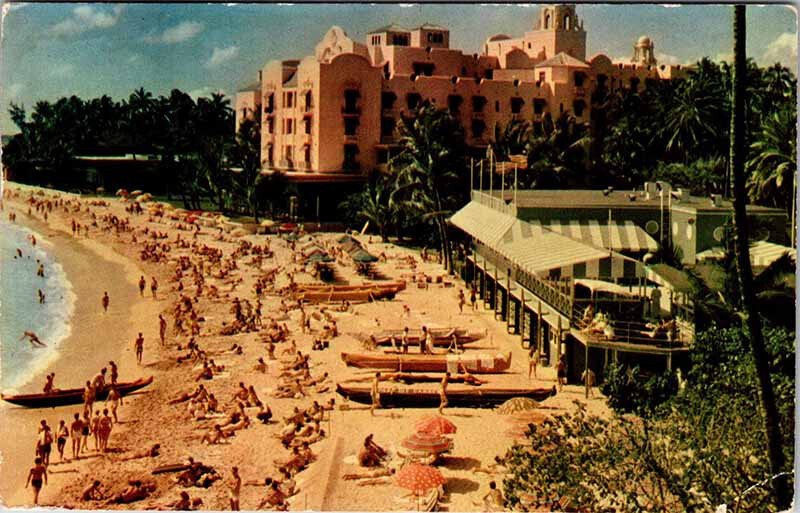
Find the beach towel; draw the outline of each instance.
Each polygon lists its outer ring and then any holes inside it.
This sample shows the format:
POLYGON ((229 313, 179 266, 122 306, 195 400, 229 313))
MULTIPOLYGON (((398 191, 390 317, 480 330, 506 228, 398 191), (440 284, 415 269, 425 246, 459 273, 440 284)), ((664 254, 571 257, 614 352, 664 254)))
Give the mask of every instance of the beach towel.
POLYGON ((479 355, 481 366, 485 369, 491 369, 494 365, 494 357, 490 355, 483 353, 479 355))
POLYGON ((447 368, 447 372, 450 372, 452 374, 457 374, 459 365, 459 355, 448 354, 446 358, 447 368))

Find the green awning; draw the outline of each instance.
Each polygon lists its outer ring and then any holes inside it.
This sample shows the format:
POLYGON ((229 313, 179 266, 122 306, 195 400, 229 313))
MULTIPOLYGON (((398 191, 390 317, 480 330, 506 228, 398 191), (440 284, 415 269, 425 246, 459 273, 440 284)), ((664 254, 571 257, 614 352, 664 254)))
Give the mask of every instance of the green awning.
POLYGON ((360 250, 354 251, 351 255, 352 259, 356 262, 361 263, 368 263, 377 262, 378 258, 370 254, 362 249, 358 249, 360 250))

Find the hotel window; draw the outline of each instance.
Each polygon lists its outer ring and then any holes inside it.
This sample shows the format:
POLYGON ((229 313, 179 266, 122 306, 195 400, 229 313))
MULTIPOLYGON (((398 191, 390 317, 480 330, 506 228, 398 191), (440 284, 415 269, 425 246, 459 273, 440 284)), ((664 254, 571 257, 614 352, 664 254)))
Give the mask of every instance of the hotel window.
POLYGON ((274 160, 273 147, 274 146, 270 145, 267 148, 267 161, 271 166, 274 160))
POLYGON ((444 42, 444 34, 439 32, 432 32, 427 34, 427 39, 429 43, 436 43, 440 44, 444 42))
POLYGON ((475 138, 481 138, 486 129, 486 125, 484 121, 479 119, 472 120, 471 130, 472 128, 472 136, 475 138))
POLYGON ((344 118, 344 131, 345 135, 350 136, 356 136, 357 128, 359 124, 358 118, 354 117, 344 118))
POLYGON ((416 93, 409 93, 406 98, 407 102, 407 106, 409 110, 415 110, 419 106, 421 102, 421 98, 420 94, 416 93))
POLYGON ((582 117, 584 112, 585 106, 585 102, 582 100, 577 100, 573 102, 573 110, 576 117, 582 117))
POLYGON ((273 112, 274 110, 274 93, 271 93, 266 96, 265 109, 265 113, 269 114, 273 112))
POLYGON ((357 106, 357 102, 360 95, 359 91, 354 89, 348 89, 344 91, 344 112, 350 114, 358 114, 357 106))
POLYGON ((511 106, 511 110, 513 114, 519 114, 521 111, 524 104, 524 100, 521 98, 517 97, 513 97, 510 101, 511 106))
POLYGON ((274 120, 273 118, 269 118, 267 122, 267 131, 269 134, 273 134, 274 132, 274 120))
POLYGON ((304 148, 304 162, 310 164, 311 156, 310 146, 306 145, 304 148))
POLYGON ((451 115, 456 116, 460 113, 460 109, 463 102, 462 96, 458 95, 449 95, 447 101, 448 105, 448 109, 451 115))
POLYGON ((311 134, 312 123, 310 118, 307 118, 303 120, 304 126, 304 133, 307 134, 311 134))
POLYGON ((493 79, 493 69, 486 69, 484 73, 487 80, 489 80, 493 79))
POLYGON ((483 112, 485 106, 487 102, 486 97, 482 96, 472 96, 472 105, 473 111, 478 113, 483 112))
POLYGON ((536 98, 537 99, 533 99, 533 106, 534 114, 535 114, 539 115, 543 113, 546 105, 546 101, 545 100, 536 98))
POLYGON ((409 39, 407 35, 393 35, 392 40, 393 45, 400 46, 408 46, 409 42, 409 39))
POLYGON ((433 63, 413 63, 412 66, 414 74, 417 75, 432 76, 434 72, 435 66, 433 63))
POLYGON ((357 145, 353 144, 344 145, 343 151, 344 155, 343 169, 346 171, 358 171, 358 163, 356 159, 359 150, 357 145))
POLYGON ((540 72, 539 75, 538 82, 540 83, 544 83, 546 79, 546 73, 544 72, 540 72))
POLYGON ((579 72, 575 72, 574 77, 574 83, 576 87, 582 87, 584 84, 585 75, 583 73, 579 72))
POLYGON ((286 92, 285 95, 284 104, 285 108, 293 108, 294 104, 294 93, 292 92, 286 92))
POLYGON ((285 134, 293 134, 293 119, 287 119, 285 122, 285 134))
POLYGON ((290 146, 285 146, 285 150, 284 155, 285 155, 285 159, 291 163, 293 159, 293 147, 289 145, 290 146))
POLYGON ((305 110, 306 112, 310 111, 313 107, 313 94, 310 90, 305 93, 305 110))
POLYGON ((630 81, 630 86, 631 90, 636 91, 638 90, 639 80, 638 78, 631 78, 630 81))
POLYGON ((397 97, 395 93, 390 91, 385 91, 381 93, 381 106, 382 110, 391 110, 394 106, 395 100, 396 102, 397 97))
POLYGON ((386 118, 382 118, 381 123, 381 137, 391 137, 393 136, 396 124, 393 118, 388 117, 386 118))
POLYGON ((377 156, 377 163, 380 164, 388 164, 389 160, 389 153, 388 149, 378 149, 377 156))
POLYGON ((495 112, 500 112, 500 102, 501 101, 497 100, 495 102, 495 112))

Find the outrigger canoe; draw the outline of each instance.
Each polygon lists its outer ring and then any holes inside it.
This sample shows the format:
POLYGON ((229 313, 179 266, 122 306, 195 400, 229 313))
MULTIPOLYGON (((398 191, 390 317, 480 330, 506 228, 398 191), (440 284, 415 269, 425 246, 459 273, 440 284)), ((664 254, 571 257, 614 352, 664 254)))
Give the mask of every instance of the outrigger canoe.
MULTIPOLYGON (((444 374, 427 374, 399 372, 382 373, 380 380, 383 381, 407 384, 424 383, 440 383, 444 374)), ((467 374, 453 374, 449 379, 450 383, 461 383, 473 386, 480 386, 485 383, 472 375, 467 374)), ((341 383, 346 384, 362 383, 371 382, 374 378, 370 374, 362 377, 350 378, 342 381, 341 383)))
MULTIPOLYGON (((551 388, 489 388, 484 386, 479 388, 461 389, 448 389, 447 394, 448 406, 453 407, 491 407, 499 405, 512 398, 519 397, 525 397, 540 401, 556 395, 555 385, 551 388)), ((381 405, 385 407, 419 408, 436 407, 440 404, 439 387, 420 387, 402 388, 398 386, 382 386, 379 388, 381 405)), ((337 393, 351 401, 363 404, 372 404, 370 385, 349 385, 337 384, 337 393)))
POLYGON ((342 360, 349 366, 381 370, 405 372, 450 372, 456 374, 465 370, 471 373, 482 374, 502 373, 510 367, 511 361, 511 352, 503 353, 476 352, 457 354, 451 354, 429 355, 425 354, 392 354, 370 353, 341 353, 342 360))
MULTIPOLYGON (((43 393, 10 395, 0 394, 0 398, 8 402, 21 406, 32 408, 38 408, 53 407, 83 403, 83 388, 76 388, 72 389, 63 389, 47 394, 43 393)), ((140 389, 152 383, 154 377, 150 376, 149 378, 141 378, 132 382, 117 383, 115 387, 122 397, 123 396, 140 389)), ((107 387, 97 393, 96 401, 106 400, 109 388, 107 387)))
POLYGON ((406 289, 406 281, 396 281, 394 282, 374 282, 351 285, 332 285, 317 283, 319 284, 297 284, 295 290, 299 292, 326 290, 332 289, 337 292, 358 290, 371 289, 376 288, 374 287, 393 289, 398 292, 406 289))
MULTIPOLYGON (((457 341, 459 345, 465 345, 482 339, 486 334, 485 332, 474 331, 458 328, 428 328, 432 338, 434 346, 446 347, 451 344, 453 335, 457 336, 457 341)), ((382 331, 371 335, 370 338, 375 344, 381 346, 392 345, 392 338, 393 336, 399 346, 404 332, 403 329, 392 329, 382 331)), ((408 331, 407 341, 410 346, 418 346, 424 337, 421 329, 416 329, 408 331)))

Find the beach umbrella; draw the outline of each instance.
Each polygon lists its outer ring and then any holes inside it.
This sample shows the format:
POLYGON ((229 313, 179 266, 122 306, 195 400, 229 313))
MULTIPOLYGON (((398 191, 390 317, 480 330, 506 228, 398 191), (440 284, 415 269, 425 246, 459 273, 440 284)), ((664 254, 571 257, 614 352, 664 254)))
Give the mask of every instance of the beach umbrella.
POLYGON ((416 433, 403 440, 402 446, 413 451, 435 454, 445 452, 451 449, 453 442, 449 439, 440 435, 436 435, 425 433, 416 433))
POLYGON ((399 470, 396 475, 395 480, 396 484, 401 487, 409 490, 418 496, 432 489, 444 484, 446 480, 440 471, 430 466, 417 463, 409 463, 399 470))
POLYGON ((453 434, 457 432, 457 427, 449 420, 441 416, 435 415, 421 419, 416 425, 417 433, 421 433, 439 436, 449 434, 453 434))
POLYGON ((137 195, 136 196, 135 201, 140 202, 144 202, 151 201, 153 197, 150 193, 145 193, 137 195))
POLYGON ((275 226, 276 222, 272 220, 268 219, 265 219, 260 222, 260 226, 269 228, 275 226))
POLYGON ((130 195, 130 194, 126 189, 122 188, 121 188, 116 191, 115 195, 119 197, 126 197, 130 195))
POLYGON ((363 249, 359 249, 350 254, 352 259, 356 262, 361 263, 370 263, 378 261, 378 258, 370 254, 363 249))
POLYGON ((103 187, 97 187, 96 189, 96 193, 98 194, 102 194, 105 193, 105 188, 103 187))
POLYGON ((136 196, 140 195, 144 193, 144 191, 138 189, 131 192, 130 195, 135 196, 136 196))
POLYGON ((518 412, 534 410, 539 407, 539 403, 531 398, 520 397, 516 397, 506 401, 497 409, 498 413, 508 415, 513 414, 518 412))

